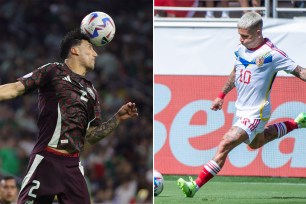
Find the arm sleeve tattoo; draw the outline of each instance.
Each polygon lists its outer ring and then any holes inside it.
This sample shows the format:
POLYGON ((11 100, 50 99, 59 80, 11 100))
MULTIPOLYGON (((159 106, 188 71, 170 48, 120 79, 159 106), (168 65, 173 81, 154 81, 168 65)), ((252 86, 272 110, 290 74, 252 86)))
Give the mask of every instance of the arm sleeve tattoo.
POLYGON ((226 94, 230 92, 235 86, 235 69, 233 69, 233 70, 230 74, 227 81, 222 90, 223 93, 226 94))
POLYGON ((86 139, 90 144, 94 144, 96 143, 107 136, 108 135, 119 125, 119 120, 114 116, 106 122, 102 123, 98 126, 91 127, 87 130, 86 139))
POLYGON ((306 69, 299 66, 297 66, 292 73, 293 75, 304 81, 306 81, 306 69))

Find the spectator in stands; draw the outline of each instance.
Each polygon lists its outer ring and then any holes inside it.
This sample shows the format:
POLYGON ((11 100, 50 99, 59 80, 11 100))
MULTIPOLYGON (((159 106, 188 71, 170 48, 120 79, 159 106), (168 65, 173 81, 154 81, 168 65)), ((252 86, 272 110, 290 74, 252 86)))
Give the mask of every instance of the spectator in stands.
POLYGON ((16 200, 17 196, 17 186, 15 178, 11 176, 5 176, 7 177, 3 177, 0 181, 0 204, 10 204, 16 200))
POLYGON ((294 8, 305 8, 306 6, 306 4, 304 0, 291 0, 292 5, 293 3, 294 8))
MULTIPOLYGON (((218 1, 211 0, 208 0, 204 3, 206 3, 206 7, 212 8, 215 7, 218 2, 218 1)), ((214 11, 206 11, 206 15, 205 18, 215 18, 214 13, 214 11)), ((220 5, 222 7, 228 7, 229 5, 229 4, 228 0, 221 0, 220 5)), ((221 18, 229 18, 229 12, 227 11, 222 11, 221 16, 221 18)))
MULTIPOLYGON (((261 5, 261 0, 250 0, 252 1, 246 0, 239 0, 241 7, 260 7, 261 5)), ((248 12, 248 10, 245 10, 244 13, 248 12)))
MULTIPOLYGON (((155 6, 159 6, 176 7, 198 7, 199 3, 199 0, 155 0, 154 3, 155 6)), ((156 16, 169 17, 193 17, 195 13, 195 11, 176 11, 170 10, 164 11, 156 10, 155 13, 156 16)))
POLYGON ((18 150, 16 149, 17 145, 17 143, 15 139, 11 137, 7 138, 6 136, 2 141, 3 143, 0 147, 1 147, 0 152, 0 170, 4 171, 4 172, 12 174, 16 174, 20 173, 19 170, 20 166, 20 162, 21 162, 18 154, 18 150))

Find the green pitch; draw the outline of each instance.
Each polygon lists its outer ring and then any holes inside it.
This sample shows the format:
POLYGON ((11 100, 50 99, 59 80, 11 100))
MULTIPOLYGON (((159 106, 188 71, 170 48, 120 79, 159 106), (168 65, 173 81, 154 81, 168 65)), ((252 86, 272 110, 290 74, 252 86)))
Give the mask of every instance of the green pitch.
MULTIPOLYGON (((226 177, 218 176, 214 178, 200 189, 193 198, 185 198, 182 192, 177 186, 176 181, 180 176, 164 176, 165 181, 163 192, 158 196, 154 198, 154 204, 185 204, 189 203, 234 204, 260 204, 264 203, 275 204, 285 204, 306 203, 306 179, 298 178, 274 178, 252 177, 226 177)), ((185 179, 189 178, 186 176, 181 176, 185 179)))

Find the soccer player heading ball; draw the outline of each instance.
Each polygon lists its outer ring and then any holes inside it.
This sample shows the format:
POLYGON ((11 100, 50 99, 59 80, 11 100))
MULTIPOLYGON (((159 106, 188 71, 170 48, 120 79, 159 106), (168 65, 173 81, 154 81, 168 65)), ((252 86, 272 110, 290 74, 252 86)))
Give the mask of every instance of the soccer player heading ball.
POLYGON ((39 116, 38 120, 39 134, 34 148, 31 155, 26 175, 22 184, 18 200, 18 204, 30 203, 51 204, 56 194, 60 203, 75 204, 79 203, 86 204, 90 204, 90 200, 84 176, 83 168, 79 160, 79 152, 83 150, 85 141, 93 145, 109 134, 124 120, 138 116, 137 109, 135 103, 129 102, 123 105, 114 116, 106 122, 102 122, 100 116, 101 112, 97 92, 90 81, 85 78, 86 73, 94 69, 95 61, 97 55, 87 35, 81 33, 79 28, 68 33, 62 40, 61 45, 60 55, 64 62, 62 63, 49 63, 20 78, 15 83, 11 83, 0 86, 0 101, 11 99, 38 88, 38 102, 39 116))
POLYGON ((186 197, 193 197, 198 190, 221 170, 226 160, 228 153, 235 147, 244 142, 249 145, 253 150, 261 147, 272 140, 280 138, 296 128, 306 128, 306 113, 299 114, 295 120, 290 120, 270 125, 265 127, 270 117, 271 106, 270 103, 270 93, 273 81, 278 71, 283 70, 291 74, 306 82, 306 70, 298 65, 292 60, 282 51, 277 48, 268 38, 264 38, 262 32, 263 22, 261 17, 258 13, 252 12, 248 12, 242 16, 237 25, 241 43, 235 53, 236 57, 235 66, 221 92, 213 102, 211 109, 216 111, 221 109, 226 95, 236 86, 237 92, 237 97, 236 106, 238 119, 231 129, 224 135, 212 160, 205 164, 202 170, 194 182, 190 176, 190 181, 186 181, 182 178, 178 179, 177 183, 186 197))

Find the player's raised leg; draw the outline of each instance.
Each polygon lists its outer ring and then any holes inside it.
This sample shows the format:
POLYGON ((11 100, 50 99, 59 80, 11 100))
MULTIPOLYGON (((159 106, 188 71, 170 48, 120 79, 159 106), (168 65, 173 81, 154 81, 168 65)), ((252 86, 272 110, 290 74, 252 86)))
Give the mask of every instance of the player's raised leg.
POLYGON ((249 145, 252 149, 256 149, 261 147, 267 143, 274 140, 282 137, 295 129, 302 128, 306 128, 306 113, 302 112, 293 120, 284 121, 282 122, 273 124, 266 127, 263 133, 258 134, 253 141, 249 145))
POLYGON ((220 171, 224 164, 226 160, 228 153, 235 147, 243 142, 248 139, 248 135, 246 131, 239 127, 233 126, 223 137, 223 138, 219 144, 217 151, 213 159, 206 163, 202 169, 202 170, 195 181, 189 176, 189 181, 185 181, 182 177, 178 179, 177 184, 181 190, 182 190, 186 197, 193 197, 198 190, 200 188, 212 178, 220 171))

